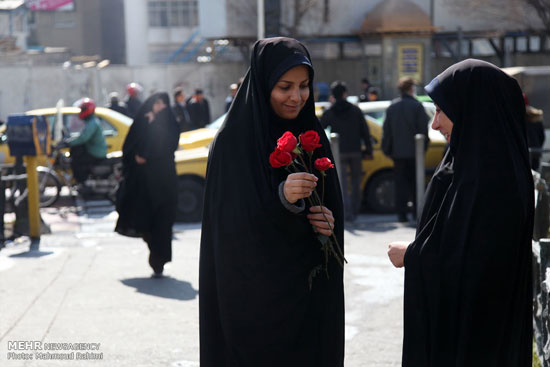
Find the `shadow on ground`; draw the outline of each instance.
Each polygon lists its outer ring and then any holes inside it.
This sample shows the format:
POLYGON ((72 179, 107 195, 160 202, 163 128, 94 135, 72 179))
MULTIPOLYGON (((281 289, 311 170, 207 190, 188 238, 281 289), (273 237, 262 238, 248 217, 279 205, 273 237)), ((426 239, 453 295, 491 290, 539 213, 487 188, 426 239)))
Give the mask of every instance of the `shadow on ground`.
POLYGON ((190 283, 186 281, 182 281, 171 277, 164 277, 162 278, 138 278, 122 279, 121 282, 125 285, 136 289, 137 292, 158 297, 187 301, 195 299, 198 294, 198 290, 194 289, 190 283))

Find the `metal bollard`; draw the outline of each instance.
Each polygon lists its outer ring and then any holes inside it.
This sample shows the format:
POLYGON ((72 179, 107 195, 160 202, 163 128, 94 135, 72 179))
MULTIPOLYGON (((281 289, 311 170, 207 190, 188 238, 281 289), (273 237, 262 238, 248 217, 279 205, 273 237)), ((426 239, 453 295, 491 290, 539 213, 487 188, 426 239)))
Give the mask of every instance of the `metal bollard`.
POLYGON ((422 134, 416 134, 415 137, 416 168, 416 204, 417 220, 419 220, 422 212, 424 192, 425 190, 424 185, 425 187, 425 136, 422 134))
MULTIPOLYGON (((337 133, 331 133, 330 136, 330 140, 331 148, 334 160, 333 164, 335 165, 339 180, 340 185, 342 186, 342 175, 346 173, 341 165, 339 145, 339 134, 337 133)), ((343 186, 341 190, 344 190, 343 186)))

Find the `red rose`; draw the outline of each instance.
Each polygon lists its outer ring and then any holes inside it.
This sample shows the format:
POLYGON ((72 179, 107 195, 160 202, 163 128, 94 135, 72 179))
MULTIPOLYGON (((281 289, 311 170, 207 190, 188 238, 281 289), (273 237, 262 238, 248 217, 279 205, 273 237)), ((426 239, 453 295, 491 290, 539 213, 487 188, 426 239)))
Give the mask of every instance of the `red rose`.
POLYGON ((325 158, 320 158, 315 160, 314 165, 315 168, 319 171, 323 172, 333 167, 334 167, 334 165, 329 158, 323 157, 325 158))
POLYGON ((269 161, 272 167, 275 168, 281 168, 279 167, 287 166, 291 163, 293 159, 291 153, 283 151, 276 149, 275 151, 270 154, 269 161))
POLYGON ((304 150, 308 152, 312 152, 317 148, 321 147, 321 144, 319 144, 320 138, 317 132, 313 130, 309 130, 299 136, 301 146, 304 150))
POLYGON ((297 139, 290 131, 286 131, 277 141, 277 149, 282 151, 291 153, 296 147, 297 145, 297 139))

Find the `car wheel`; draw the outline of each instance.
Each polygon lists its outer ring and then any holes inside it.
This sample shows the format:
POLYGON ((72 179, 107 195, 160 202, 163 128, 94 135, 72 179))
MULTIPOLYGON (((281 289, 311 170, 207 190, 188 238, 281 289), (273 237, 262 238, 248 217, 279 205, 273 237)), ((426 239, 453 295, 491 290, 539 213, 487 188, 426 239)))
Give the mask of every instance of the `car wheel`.
POLYGON ((179 178, 178 189, 177 221, 184 222, 199 222, 202 218, 202 214, 204 190, 204 184, 194 179, 187 177, 179 178))
POLYGON ((391 213, 395 212, 395 188, 394 175, 392 171, 387 171, 378 174, 369 181, 367 188, 366 197, 369 208, 378 213, 391 213))

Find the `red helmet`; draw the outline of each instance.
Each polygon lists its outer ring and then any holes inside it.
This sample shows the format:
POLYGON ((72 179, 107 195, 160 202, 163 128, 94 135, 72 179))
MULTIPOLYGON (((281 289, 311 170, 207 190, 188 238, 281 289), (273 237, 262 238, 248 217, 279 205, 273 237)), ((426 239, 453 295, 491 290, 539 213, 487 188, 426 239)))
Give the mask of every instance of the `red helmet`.
POLYGON ((142 89, 142 87, 137 83, 133 82, 129 84, 128 84, 126 88, 127 92, 130 97, 138 97, 139 93, 141 93, 142 89))
POLYGON ((96 107, 95 103, 92 99, 88 98, 84 98, 81 102, 79 106, 80 110, 81 110, 78 116, 80 119, 84 119, 94 114, 95 108, 96 107))

